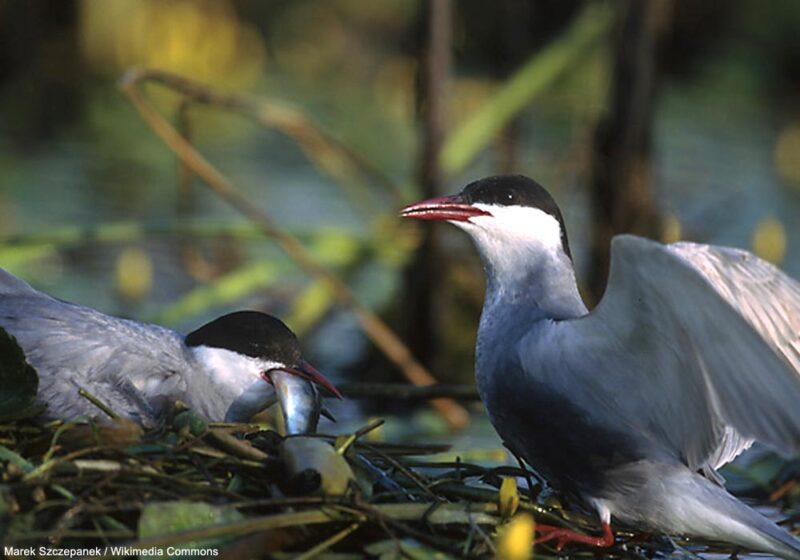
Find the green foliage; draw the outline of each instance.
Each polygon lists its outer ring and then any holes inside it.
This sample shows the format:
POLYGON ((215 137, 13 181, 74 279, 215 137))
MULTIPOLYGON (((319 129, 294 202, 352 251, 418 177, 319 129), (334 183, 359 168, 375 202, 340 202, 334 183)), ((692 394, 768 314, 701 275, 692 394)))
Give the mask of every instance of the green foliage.
POLYGON ((173 422, 173 426, 179 430, 179 433, 186 431, 185 432, 197 438, 207 431, 208 425, 204 419, 192 411, 190 410, 186 410, 178 414, 177 414, 173 422))
POLYGON ((0 461, 4 461, 19 467, 23 472, 28 473, 33 471, 35 466, 14 451, 3 446, 0 446, 0 461))
POLYGON ((418 542, 411 539, 407 539, 400 541, 396 539, 389 539, 371 544, 365 547, 364 550, 371 555, 383 560, 408 559, 420 560, 424 559, 433 560, 447 560, 455 557, 445 553, 428 547, 418 542))
MULTIPOLYGON (((177 533, 184 531, 244 520, 243 515, 233 508, 215 506, 201 502, 192 502, 176 501, 174 502, 157 502, 146 504, 142 511, 138 526, 139 537, 143 539, 177 533)), ((210 539, 191 540, 174 546, 179 549, 196 549, 217 548, 231 541, 231 538, 208 538, 210 539)), ((191 558, 191 554, 181 555, 164 555, 170 558, 182 557, 191 558)))
POLYGON ((150 321, 161 324, 174 324, 185 317, 198 314, 210 308, 222 306, 238 300, 257 290, 262 289, 272 284, 280 275, 282 264, 267 260, 257 260, 244 266, 213 281, 189 291, 172 303, 162 308, 158 313, 148 317, 150 321))
POLYGON ((0 327, 0 421, 13 419, 24 415, 35 407, 34 401, 38 388, 38 377, 34 368, 27 363, 25 355, 15 339, 0 327))
POLYGON ((609 4, 590 2, 565 33, 542 51, 535 53, 529 61, 507 81, 499 91, 479 110, 449 136, 441 154, 441 163, 448 173, 457 173, 465 168, 480 150, 487 146, 498 132, 513 118, 531 104, 532 100, 542 93, 575 64, 601 39, 610 28, 615 13, 609 4))

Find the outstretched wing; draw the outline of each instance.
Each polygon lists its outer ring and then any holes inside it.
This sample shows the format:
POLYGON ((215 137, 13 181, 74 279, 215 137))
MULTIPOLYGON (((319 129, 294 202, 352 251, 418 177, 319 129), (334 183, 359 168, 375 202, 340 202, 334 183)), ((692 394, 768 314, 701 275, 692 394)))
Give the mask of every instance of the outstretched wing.
POLYGON ((619 236, 613 241, 611 270, 606 294, 595 310, 582 318, 558 324, 553 344, 562 350, 556 353, 568 370, 573 384, 585 384, 595 389, 580 393, 585 408, 620 426, 627 426, 695 469, 713 470, 731 459, 757 439, 786 454, 800 452, 800 285, 771 265, 744 251, 686 243, 667 246, 635 236, 619 236))

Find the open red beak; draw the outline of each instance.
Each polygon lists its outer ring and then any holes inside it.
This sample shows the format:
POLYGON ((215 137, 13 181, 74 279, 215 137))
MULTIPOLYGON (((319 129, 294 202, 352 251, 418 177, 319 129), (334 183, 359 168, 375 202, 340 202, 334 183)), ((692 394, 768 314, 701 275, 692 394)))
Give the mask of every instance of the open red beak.
POLYGON ((478 216, 491 215, 491 214, 465 202, 461 196, 457 194, 449 196, 428 199, 405 207, 400 212, 400 217, 427 220, 467 221, 471 218, 478 216))
MULTIPOLYGON (((277 371, 282 371, 302 378, 319 385, 338 398, 343 400, 343 395, 322 373, 317 370, 307 361, 303 360, 297 368, 291 367, 286 367, 278 369, 277 371)), ((269 377, 269 371, 264 376, 264 380, 271 384, 273 383, 269 377)))

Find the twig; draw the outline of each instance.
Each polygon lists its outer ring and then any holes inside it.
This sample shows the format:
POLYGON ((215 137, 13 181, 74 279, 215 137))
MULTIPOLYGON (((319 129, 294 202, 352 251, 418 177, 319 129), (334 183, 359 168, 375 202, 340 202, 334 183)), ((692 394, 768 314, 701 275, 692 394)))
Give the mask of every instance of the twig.
POLYGON ((359 383, 344 383, 337 386, 349 398, 389 398, 401 400, 427 400, 439 398, 449 398, 461 400, 480 400, 477 390, 473 385, 459 385, 439 384, 424 386, 396 383, 359 383))
POLYGON ((387 454, 383 453, 374 447, 366 443, 362 443, 363 447, 381 458, 405 476, 426 494, 436 500, 439 498, 433 493, 425 482, 415 473, 406 467, 401 463, 387 454))
POLYGON ((137 74, 132 81, 150 81, 180 92, 184 97, 182 103, 188 106, 189 102, 208 105, 234 112, 251 119, 267 128, 277 129, 293 139, 320 167, 333 176, 341 176, 340 161, 352 166, 378 184, 393 197, 395 203, 399 206, 403 199, 402 190, 387 176, 359 154, 307 117, 298 109, 288 104, 271 100, 259 99, 239 94, 226 93, 176 74, 155 69, 134 69, 123 76, 123 83, 132 72, 137 74))
POLYGON ((360 450, 367 446, 375 449, 389 455, 430 455, 449 451, 452 447, 448 444, 431 444, 427 443, 409 444, 400 444, 381 442, 374 442, 367 444, 356 442, 356 448, 360 450))
POLYGON ((385 419, 376 419, 356 431, 353 435, 356 439, 360 438, 385 424, 385 419))
MULTIPOLYGON (((204 256, 199 245, 192 236, 181 236, 178 240, 178 246, 185 269, 196 279, 207 280, 213 278, 213 266, 204 256)), ((177 179, 178 197, 176 209, 176 214, 181 222, 189 215, 194 203, 193 189, 194 174, 189 166, 182 162, 179 166, 177 179)), ((185 138, 187 142, 192 142, 192 133, 191 122, 189 118, 189 109, 192 103, 184 97, 179 104, 176 114, 176 125, 180 134, 185 138)))
POLYGON ((378 428, 385 423, 385 419, 377 419, 353 433, 349 435, 337 438, 337 453, 341 455, 345 454, 357 439, 378 428))
POLYGON ((364 523, 360 521, 352 524, 343 530, 322 541, 310 549, 296 556, 293 560, 310 560, 319 555, 357 530, 364 523))
POLYGON ((81 449, 57 458, 49 460, 43 463, 31 471, 25 474, 23 478, 24 482, 38 478, 52 470, 58 465, 69 462, 76 458, 98 452, 104 449, 102 446, 95 446, 81 449))
MULTIPOLYGON (((258 225, 263 232, 277 243, 295 263, 326 286, 339 302, 348 307, 355 315, 367 335, 385 355, 395 363, 412 383, 419 385, 432 385, 437 380, 419 363, 399 337, 374 313, 358 301, 348 287, 316 260, 296 238, 280 230, 265 213, 252 204, 248 198, 178 133, 175 129, 146 99, 137 86, 141 82, 153 81, 200 99, 212 99, 216 95, 201 85, 168 73, 151 70, 134 69, 127 72, 120 81, 120 88, 133 104, 150 127, 177 156, 220 197, 249 219, 258 225)), ((457 402, 447 399, 436 399, 431 402, 453 428, 462 429, 469 421, 468 413, 457 402)), ((226 101, 234 102, 229 96, 226 101)))
POLYGON ((88 391, 83 388, 79 388, 79 395, 87 399, 95 406, 107 415, 112 419, 119 419, 120 417, 117 413, 113 411, 110 407, 88 391))
MULTIPOLYGON (((496 550, 493 542, 482 528, 478 525, 471 521, 470 526, 469 540, 471 541, 473 533, 477 533, 483 540, 490 552, 492 556, 496 556, 496 550)), ((465 543, 464 553, 468 552, 471 547, 467 548, 465 543)), ((468 512, 471 504, 468 504, 468 512)))
MULTIPOLYGON (((405 534, 420 542, 428 545, 452 555, 460 555, 460 550, 456 545, 445 541, 431 534, 419 530, 403 522, 407 520, 414 521, 418 521, 421 517, 413 517, 409 519, 404 519, 396 515, 391 515, 384 512, 380 506, 375 506, 368 504, 362 505, 364 511, 379 519, 382 524, 405 534)), ((471 514, 462 510, 461 512, 465 517, 464 522, 468 524, 473 523, 471 514)), ((423 515, 428 513, 430 508, 428 507, 423 515)))
POLYGON ((543 484, 538 484, 538 489, 534 494, 534 489, 533 482, 530 471, 528 469, 522 457, 513 449, 504 443, 504 444, 514 457, 518 464, 520 469, 524 472, 524 477, 526 480, 528 487, 528 493, 530 499, 533 503, 540 492, 541 492, 543 484))
MULTIPOLYGON (((436 492, 446 497, 464 499, 476 503, 497 503, 499 494, 497 490, 492 490, 470 486, 458 483, 442 483, 435 486, 436 492)), ((528 511, 535 514, 536 518, 551 524, 562 526, 575 530, 578 529, 577 525, 550 511, 546 508, 536 503, 532 503, 526 500, 521 500, 519 506, 520 510, 528 511)), ((596 524, 587 521, 588 526, 595 528, 596 524)))
POLYGON ((257 462, 263 461, 268 458, 268 454, 253 446, 249 441, 239 439, 223 430, 209 429, 204 436, 232 456, 257 462))
MULTIPOLYGON (((165 547, 171 545, 208 538, 240 536, 266 530, 300 526, 342 522, 347 514, 335 515, 323 510, 311 510, 258 517, 230 523, 221 524, 142 539, 125 545, 136 548, 165 547)), ((427 522, 435 524, 468 524, 472 522, 487 525, 494 525, 500 520, 496 515, 496 505, 491 503, 473 505, 473 513, 467 514, 459 504, 445 504, 438 508, 428 517, 427 522)), ((385 518, 401 521, 415 521, 421 519, 431 504, 419 503, 407 504, 383 504, 370 506, 370 511, 378 513, 385 518)), ((15 535, 12 542, 23 542, 40 538, 42 533, 28 533, 24 535, 15 535)), ((355 519, 360 520, 365 510, 359 509, 355 519)), ((93 558, 111 558, 111 553, 93 558)), ((91 536, 95 536, 94 532, 87 532, 91 536)))

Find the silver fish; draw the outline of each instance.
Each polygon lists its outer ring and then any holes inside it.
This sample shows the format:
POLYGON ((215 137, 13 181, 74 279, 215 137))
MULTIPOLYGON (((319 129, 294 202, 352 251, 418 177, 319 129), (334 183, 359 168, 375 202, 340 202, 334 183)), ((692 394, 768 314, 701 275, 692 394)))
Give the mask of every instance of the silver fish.
POLYGON ((271 375, 271 380, 275 388, 282 410, 286 435, 312 433, 316 432, 318 423, 322 408, 322 400, 318 388, 314 383, 292 374, 281 371, 273 371, 271 375))

